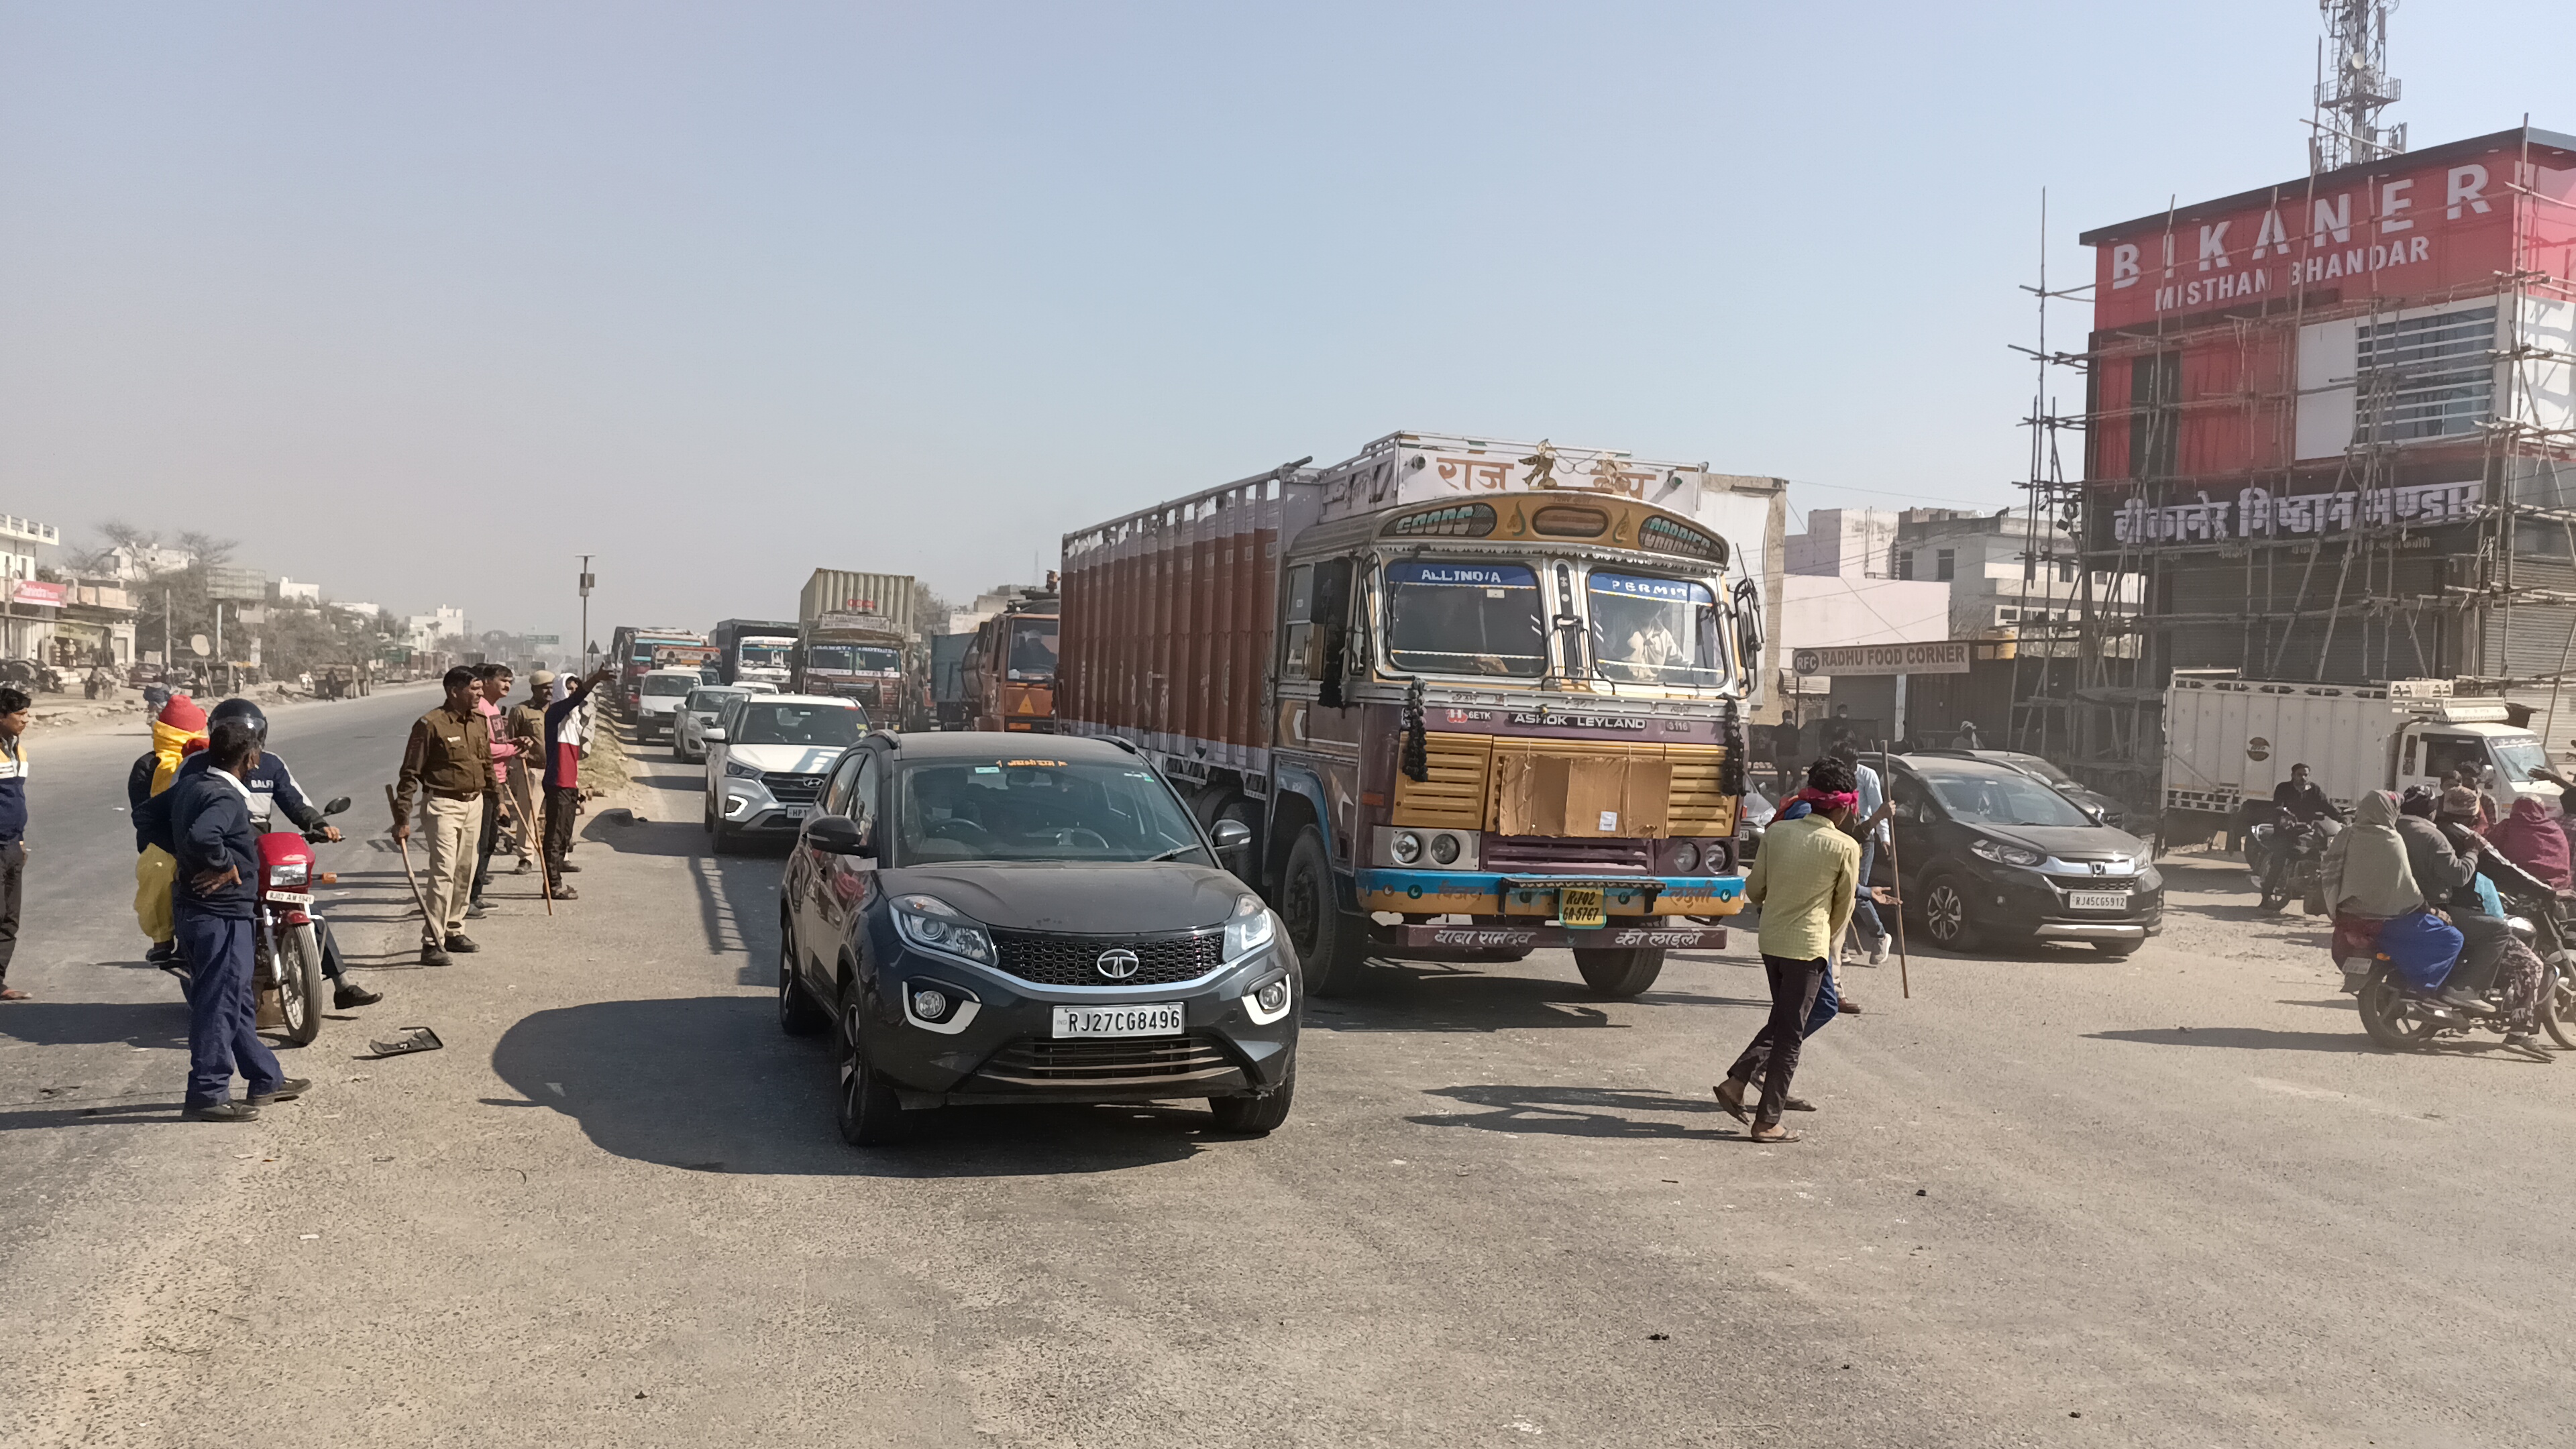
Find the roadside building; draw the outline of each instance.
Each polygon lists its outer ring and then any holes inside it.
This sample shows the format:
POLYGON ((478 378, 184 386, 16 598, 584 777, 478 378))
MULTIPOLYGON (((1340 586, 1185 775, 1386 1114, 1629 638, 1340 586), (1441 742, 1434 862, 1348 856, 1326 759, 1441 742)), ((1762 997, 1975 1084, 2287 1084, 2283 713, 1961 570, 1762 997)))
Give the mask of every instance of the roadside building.
POLYGON ((2251 677, 2355 683, 2406 677, 2452 677, 2463 692, 2501 694, 2543 710, 2576 715, 2558 687, 2576 624, 2576 136, 2524 126, 2407 154, 2400 139, 2328 146, 2312 174, 2098 228, 2081 237, 2096 253, 2082 492, 2085 566, 2133 580, 2140 609, 2103 609, 2090 626, 2106 660, 2123 638, 2135 649, 2135 676, 2096 670, 2076 690, 2133 716, 2108 730, 2142 760, 2153 752, 2152 701, 2173 668, 2234 668, 2251 677))
POLYGON ((1839 662, 1831 674, 1802 670, 1800 661, 1820 659, 1826 651, 1864 646, 1938 642, 1951 638, 1951 589, 1946 583, 1893 577, 1899 515, 1881 510, 1818 509, 1807 515, 1808 530, 1783 540, 1784 571, 1778 623, 1784 709, 1803 723, 1830 716, 1845 719, 1865 739, 1891 738, 1903 732, 1906 703, 1904 676, 1890 663, 1881 674, 1845 674, 1839 662))

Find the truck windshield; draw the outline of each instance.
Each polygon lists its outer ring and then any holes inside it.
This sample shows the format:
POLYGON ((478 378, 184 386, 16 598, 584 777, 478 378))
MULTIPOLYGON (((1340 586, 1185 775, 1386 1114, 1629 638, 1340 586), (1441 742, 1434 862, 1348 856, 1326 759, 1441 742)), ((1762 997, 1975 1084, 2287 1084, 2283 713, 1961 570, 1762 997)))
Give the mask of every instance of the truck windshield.
POLYGON ((1594 677, 1606 680, 1716 688, 1729 682, 1725 644, 1713 592, 1703 583, 1610 572, 1596 568, 1589 573, 1590 653, 1594 677))
POLYGON ((1212 865, 1179 801, 1152 772, 1138 766, 1053 760, 969 760, 909 766, 901 774, 894 834, 899 864, 978 861, 1066 861, 1139 862, 1165 857, 1212 865))
POLYGON ((2548 768, 2546 752, 2535 737, 2493 737, 2489 741, 2497 769, 2505 782, 2514 783, 2538 778, 2533 771, 2548 768))
POLYGON ((742 642, 737 651, 738 665, 742 667, 765 668, 777 668, 786 666, 788 649, 792 647, 789 641, 758 640, 742 642))
POLYGON ((1386 566, 1388 656, 1397 668, 1441 673, 1536 677, 1546 673, 1546 623, 1534 569, 1516 564, 1414 560, 1390 561, 1386 566))
POLYGON ((1058 623, 1053 620, 1031 620, 1015 624, 1012 628, 1008 672, 1010 679, 1026 681, 1053 679, 1057 665, 1058 643, 1058 623))
POLYGON ((865 671, 898 672, 901 666, 900 654, 894 649, 859 646, 826 646, 813 647, 808 653, 808 667, 821 670, 850 672, 865 671))

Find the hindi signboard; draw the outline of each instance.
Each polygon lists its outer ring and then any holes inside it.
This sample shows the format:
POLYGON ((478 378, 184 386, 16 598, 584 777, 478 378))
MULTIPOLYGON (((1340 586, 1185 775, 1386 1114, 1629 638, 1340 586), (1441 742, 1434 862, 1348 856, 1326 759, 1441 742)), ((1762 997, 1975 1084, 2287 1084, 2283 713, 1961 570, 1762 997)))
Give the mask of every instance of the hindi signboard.
POLYGON ((1793 671, 1802 676, 1841 677, 1968 673, 1972 654, 1972 641, 1943 641, 1802 649, 1793 650, 1793 671))

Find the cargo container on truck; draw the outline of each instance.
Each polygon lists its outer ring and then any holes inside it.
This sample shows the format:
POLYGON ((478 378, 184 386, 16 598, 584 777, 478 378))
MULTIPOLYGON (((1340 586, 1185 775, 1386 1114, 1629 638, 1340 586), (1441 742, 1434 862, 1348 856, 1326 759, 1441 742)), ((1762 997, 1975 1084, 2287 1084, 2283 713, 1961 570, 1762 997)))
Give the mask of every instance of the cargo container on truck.
POLYGON ((2560 787, 2532 775, 2548 766, 2545 750, 2533 731, 2513 725, 2504 700, 2456 697, 2448 679, 2402 680, 2371 686, 2250 680, 2177 670, 2164 696, 2163 836, 2169 842, 2245 827, 2248 806, 2266 807, 2294 765, 2307 765, 2312 783, 2348 815, 2363 793, 2422 785, 2437 788, 2463 767, 2476 769, 2504 810, 2524 796, 2557 807, 2560 787))
POLYGON ((798 642, 799 626, 793 622, 738 619, 719 621, 710 637, 716 650, 720 681, 728 685, 746 682, 766 682, 783 691, 790 684, 792 657, 798 642))
POLYGON ((883 727, 922 727, 930 723, 929 651, 916 626, 919 590, 914 576, 817 568, 799 595, 799 646, 792 662, 794 690, 804 693, 858 699, 866 708, 873 724, 883 727))
POLYGON ((609 704, 633 720, 638 705, 641 675, 656 666, 656 647, 660 645, 703 645, 707 642, 703 634, 675 628, 651 626, 621 626, 615 631, 608 658, 602 662, 616 668, 617 674, 609 704))
POLYGON ((978 627, 965 659, 962 684, 971 707, 972 729, 1050 733, 1054 727, 1054 695, 1059 653, 1059 597, 1034 594, 1014 602, 978 627))
POLYGON ((1065 537, 1057 730, 1126 738, 1145 751, 1209 821, 1231 817, 1253 826, 1253 846, 1235 868, 1279 906, 1313 990, 1338 990, 1370 955, 1515 960, 1537 946, 1570 946, 1586 980, 1603 995, 1634 996, 1655 981, 1667 949, 1723 945, 1723 918, 1741 909, 1737 837, 1748 714, 1768 667, 1759 600, 1780 559, 1783 485, 1623 454, 1398 433, 1327 469, 1294 464, 1121 517, 1065 537))

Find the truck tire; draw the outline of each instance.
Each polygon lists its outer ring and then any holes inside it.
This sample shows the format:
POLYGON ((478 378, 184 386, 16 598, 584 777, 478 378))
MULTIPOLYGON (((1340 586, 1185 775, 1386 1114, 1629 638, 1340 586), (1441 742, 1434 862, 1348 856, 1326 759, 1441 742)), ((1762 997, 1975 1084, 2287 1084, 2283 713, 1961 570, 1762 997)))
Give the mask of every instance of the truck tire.
POLYGON ((1660 948, 1609 949, 1575 948, 1573 953, 1578 970, 1595 993, 1607 997, 1623 999, 1632 998, 1651 988, 1663 968, 1665 952, 1660 948))
POLYGON ((1279 911, 1302 967, 1305 989, 1315 997, 1333 996, 1349 988, 1358 974, 1364 957, 1364 926, 1360 920, 1340 910, 1332 871, 1320 832, 1310 825, 1301 830, 1290 849, 1281 877, 1279 911))

